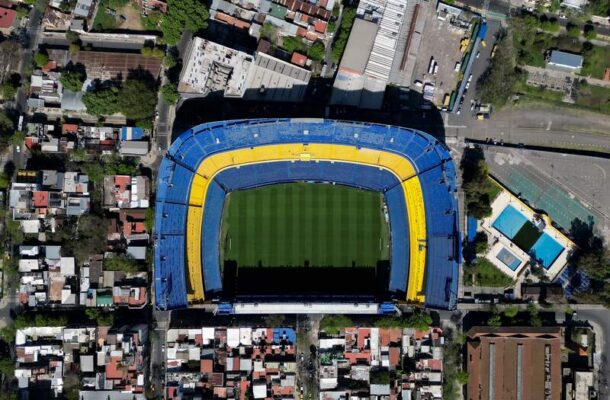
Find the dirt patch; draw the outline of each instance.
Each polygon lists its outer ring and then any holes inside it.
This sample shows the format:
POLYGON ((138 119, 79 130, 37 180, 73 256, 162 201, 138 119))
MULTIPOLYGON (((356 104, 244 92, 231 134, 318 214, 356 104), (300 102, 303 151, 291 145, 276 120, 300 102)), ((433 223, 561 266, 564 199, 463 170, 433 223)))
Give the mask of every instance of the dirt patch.
POLYGON ((121 15, 125 17, 125 21, 119 25, 119 29, 122 29, 136 31, 140 31, 144 30, 141 20, 140 11, 138 7, 132 2, 130 2, 124 7, 118 10, 117 11, 117 18, 120 18, 121 15))

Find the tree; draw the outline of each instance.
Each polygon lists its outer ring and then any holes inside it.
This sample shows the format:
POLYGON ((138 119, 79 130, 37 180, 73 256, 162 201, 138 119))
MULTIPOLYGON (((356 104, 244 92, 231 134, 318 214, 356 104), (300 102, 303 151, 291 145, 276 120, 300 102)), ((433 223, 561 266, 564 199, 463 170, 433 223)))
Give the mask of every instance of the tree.
POLYGON ((473 243, 476 254, 482 254, 486 253, 489 247, 488 238, 488 237, 486 233, 482 231, 480 231, 475 235, 473 243))
POLYGON ((172 45, 176 44, 180 39, 183 31, 187 30, 192 32, 196 32, 207 27, 207 22, 209 15, 207 8, 200 0, 167 0, 168 10, 161 20, 161 29, 165 43, 172 45))
POLYGON ((419 310, 417 310, 412 314, 406 318, 405 325, 407 327, 414 328, 421 331, 424 331, 428 330, 433 321, 431 316, 427 313, 419 310))
POLYGON ((81 90, 84 83, 86 79, 86 75, 85 68, 82 64, 73 65, 70 61, 66 66, 60 77, 60 81, 65 89, 73 92, 77 92, 81 90))
POLYGON ((260 32, 261 38, 263 38, 275 44, 278 38, 277 32, 277 28, 272 24, 268 22, 267 22, 262 25, 260 32))
POLYGON ((590 24, 588 24, 584 26, 584 35, 587 40, 591 40, 595 39, 597 35, 594 26, 590 24))
POLYGON ((154 114, 157 101, 157 94, 151 84, 138 79, 127 79, 118 99, 118 110, 124 114, 129 119, 138 121, 152 118, 154 114))
POLYGON ((11 82, 7 82, 2 85, 2 95, 3 99, 8 100, 13 99, 15 96, 17 92, 18 87, 14 86, 11 82))
POLYGON ((92 214, 85 214, 79 218, 76 232, 73 232, 73 240, 66 242, 64 245, 69 253, 76 257, 78 264, 82 264, 89 259, 91 255, 99 254, 103 253, 106 247, 106 222, 102 217, 92 214))
POLYGON ((501 327, 502 325, 502 320, 500 315, 498 314, 494 314, 493 316, 488 319, 487 324, 488 326, 493 327, 501 327))
POLYGON ((165 102, 171 105, 176 103, 180 97, 180 95, 177 90, 176 85, 171 83, 167 83, 161 87, 161 95, 165 102))
POLYGON ((99 88, 92 91, 89 91, 85 93, 82 100, 86 107, 88 114, 100 116, 103 115, 111 115, 119 111, 118 98, 119 100, 119 91, 115 86, 99 88))
POLYGON ((530 324, 534 327, 541 327, 542 325, 542 321, 540 317, 538 308, 533 304, 528 304, 527 309, 528 312, 530 317, 530 324))
POLYGON ((511 319, 516 317, 519 312, 519 308, 516 306, 511 306, 504 309, 504 314, 507 318, 511 319))
POLYGON ((155 217, 155 213, 153 208, 151 207, 150 207, 146 209, 145 218, 145 223, 144 221, 145 227, 147 232, 151 233, 154 227, 155 217))
POLYGON ((38 51, 34 56, 34 60, 35 64, 39 67, 42 67, 48 64, 49 60, 49 57, 47 53, 43 51, 38 51))
POLYGON ((307 53, 308 57, 315 61, 320 61, 324 59, 325 53, 325 47, 324 43, 320 41, 317 41, 309 48, 307 53))
POLYGON ((80 51, 80 45, 77 43, 70 43, 69 46, 69 51, 70 55, 77 55, 80 51))
POLYGON ((141 53, 143 57, 150 58, 163 58, 165 54, 164 50, 162 48, 153 46, 154 47, 150 47, 146 46, 141 49, 141 53))
POLYGON ((497 107, 503 106, 514 91, 515 84, 518 82, 519 74, 515 69, 512 45, 505 32, 501 32, 496 44, 496 52, 494 57, 490 62, 487 68, 478 80, 476 86, 476 91, 478 95, 483 103, 490 103, 497 107))
POLYGON ((142 24, 146 30, 150 31, 154 31, 158 29, 163 16, 162 12, 156 11, 151 11, 146 15, 141 17, 142 24))
POLYGON ((488 168, 485 162, 483 154, 480 149, 467 149, 464 153, 461 165, 463 173, 463 180, 462 187, 464 191, 467 208, 468 213, 478 219, 482 219, 491 215, 491 194, 494 189, 492 181, 489 178, 488 168))
POLYGON ((71 43, 75 43, 79 42, 80 38, 80 36, 77 32, 69 30, 69 31, 66 32, 66 39, 71 43))
POLYGON ((573 38, 579 38, 581 34, 581 31, 579 27, 575 24, 570 22, 566 27, 568 35, 569 36, 573 38))
POLYGON ((468 372, 462 370, 457 372, 456 377, 457 380, 460 385, 466 385, 468 382, 469 376, 468 372))
POLYGON ((0 359, 0 373, 7 377, 12 377, 14 374, 15 361, 8 357, 4 357, 0 359))
POLYGON ((104 311, 98 308, 87 308, 85 311, 86 316, 91 320, 96 322, 98 326, 112 326, 114 323, 114 316, 112 313, 104 311))

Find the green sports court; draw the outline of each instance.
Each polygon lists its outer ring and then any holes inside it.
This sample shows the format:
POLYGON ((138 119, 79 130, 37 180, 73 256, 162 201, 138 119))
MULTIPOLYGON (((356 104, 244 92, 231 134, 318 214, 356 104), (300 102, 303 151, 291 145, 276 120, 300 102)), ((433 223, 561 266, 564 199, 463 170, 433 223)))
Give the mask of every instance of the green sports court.
POLYGON ((317 183, 287 183, 235 191, 229 194, 225 203, 222 222, 221 261, 235 261, 238 266, 261 267, 375 267, 379 261, 389 259, 389 229, 383 209, 383 198, 382 193, 338 185, 317 183))

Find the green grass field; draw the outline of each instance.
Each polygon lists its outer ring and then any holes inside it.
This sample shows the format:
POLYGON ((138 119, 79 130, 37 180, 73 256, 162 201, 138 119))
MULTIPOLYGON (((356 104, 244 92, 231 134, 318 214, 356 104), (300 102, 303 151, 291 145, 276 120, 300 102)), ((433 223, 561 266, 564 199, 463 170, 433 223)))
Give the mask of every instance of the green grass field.
POLYGON ((291 183, 274 185, 234 192, 228 196, 223 214, 221 259, 237 261, 238 266, 251 266, 285 267, 292 266, 341 267, 357 266, 374 267, 379 260, 387 260, 389 256, 389 234, 382 210, 382 197, 380 193, 336 185, 324 184, 291 183))

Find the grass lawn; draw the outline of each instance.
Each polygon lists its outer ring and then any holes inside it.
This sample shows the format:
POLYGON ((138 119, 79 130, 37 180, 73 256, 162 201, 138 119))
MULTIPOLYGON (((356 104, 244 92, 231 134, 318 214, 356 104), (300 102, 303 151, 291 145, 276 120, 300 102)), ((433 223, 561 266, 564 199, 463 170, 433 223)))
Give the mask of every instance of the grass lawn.
POLYGON ((580 84, 576 97, 576 104, 585 107, 599 111, 610 115, 610 88, 606 88, 587 84, 580 84))
POLYGON ((581 71, 581 75, 585 76, 589 76, 599 79, 603 78, 605 68, 610 66, 610 48, 598 46, 594 46, 592 49, 584 52, 583 67, 581 71))
POLYGON ((490 203, 494 203, 493 202, 502 191, 502 189, 497 183, 490 179, 490 183, 491 183, 490 189, 488 192, 490 203))
POLYGON ((339 267, 361 266, 374 267, 379 260, 387 260, 389 234, 382 210, 382 197, 380 193, 336 185, 324 184, 291 183, 274 185, 234 192, 228 196, 224 211, 222 231, 224 248, 223 259, 236 261, 238 266, 254 266, 285 267, 294 266, 339 267))
POLYGON ((475 264, 471 266, 464 266, 464 284, 470 286, 468 285, 495 287, 504 287, 508 286, 512 283, 512 279, 498 269, 488 260, 484 258, 478 258, 475 264))
POLYGON ((103 31, 110 30, 135 28, 130 21, 134 21, 141 30, 141 24, 137 7, 128 0, 101 0, 93 22, 93 31, 103 31), (124 27, 119 18, 121 14, 127 19, 126 24, 131 26, 124 27), (115 11, 116 15, 114 16, 110 15, 107 11, 109 9, 115 11))

